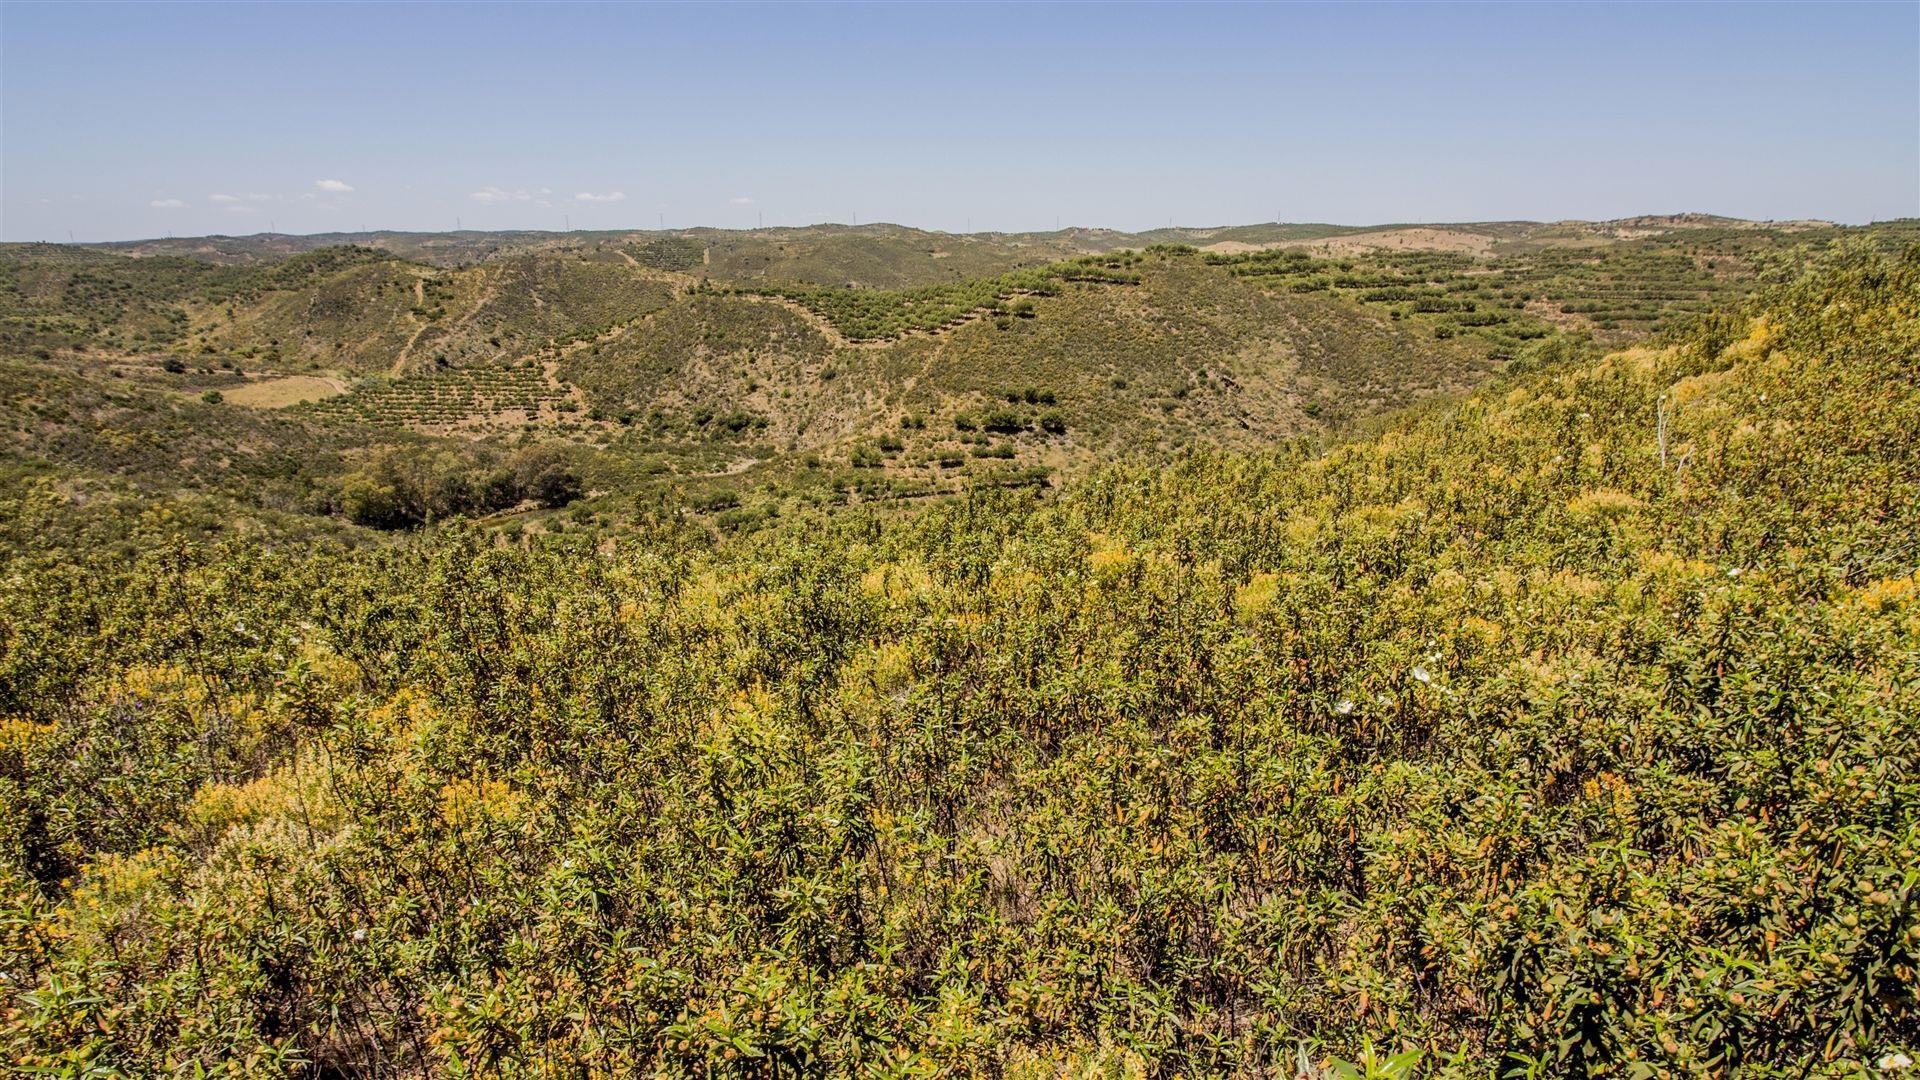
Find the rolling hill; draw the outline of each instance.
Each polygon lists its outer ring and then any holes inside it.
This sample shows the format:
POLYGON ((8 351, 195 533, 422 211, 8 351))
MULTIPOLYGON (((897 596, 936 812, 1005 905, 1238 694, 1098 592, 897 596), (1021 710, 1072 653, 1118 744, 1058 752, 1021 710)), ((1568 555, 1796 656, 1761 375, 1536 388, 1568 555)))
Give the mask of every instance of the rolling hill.
POLYGON ((1184 250, 1139 256, 1137 283, 1068 282, 1032 309, 871 344, 838 344, 804 304, 701 284, 553 362, 592 391, 682 417, 684 387, 783 387, 728 436, 559 414, 530 429, 580 438, 462 437, 207 401, 167 379, 248 377, 152 369, 98 350, 8 361, 8 385, 28 388, 9 460, 44 445, 43 466, 0 487, 0 1048, 20 1066, 65 1075, 589 1075, 1858 1076, 1889 1068, 1920 1042, 1920 730, 1920 452, 1920 248, 1891 255, 1854 242, 1654 338, 1605 353, 1555 331, 1497 370, 1468 367, 1499 335, 1441 338, 1338 292, 1295 292, 1184 250), (734 488, 729 532, 661 498, 674 451, 849 433, 918 405, 932 440, 939 412, 1041 374, 1057 375, 973 433, 1010 442, 1105 432, 1116 446, 1044 490, 985 481, 913 506, 797 500, 815 466, 734 488), (287 446, 297 468, 333 452, 298 433, 399 441, 352 466, 353 505, 422 526, 393 535, 244 503, 269 459, 245 459, 232 493, 198 464, 129 490, 110 456, 145 431, 205 463, 219 439, 287 446), (1223 438, 1228 400, 1269 421, 1308 377, 1332 379, 1362 415, 1375 378, 1413 404, 1309 439, 1223 438), (544 535, 474 515, 498 497, 563 502, 569 466, 590 484, 628 484, 549 514, 544 535), (1108 359, 1146 396, 1082 402, 1108 359), (1066 432, 995 431, 1050 407, 1070 415, 1066 432), (1192 387, 1201 367, 1248 396, 1192 387), (164 397, 151 424, 122 415, 164 397))
MULTIPOLYGON (((265 443, 338 447, 338 453, 298 454, 272 504, 344 512, 342 485, 365 464, 402 448, 473 463, 468 486, 495 461, 530 443, 564 447, 587 481, 587 512, 622 520, 644 507, 675 506, 711 523, 765 522, 788 506, 953 494, 976 484, 1030 484, 1083 471, 1117 455, 1326 437, 1386 412, 1472 387, 1507 366, 1631 343, 1684 326, 1842 241, 1889 250, 1916 235, 1910 222, 1864 228, 1682 216, 1595 223, 1346 226, 1264 225, 1127 234, 1103 230, 957 236, 884 225, 724 232, 360 234, 199 238, 99 246, 11 245, 0 248, 0 340, 23 390, 8 403, 19 454, 36 468, 67 462, 164 488, 170 454, 149 425, 104 455, 119 414, 101 404, 150 397, 151 417, 197 409, 176 476, 246 497, 255 471, 241 464, 265 443), (43 391, 56 385, 74 401, 52 428, 43 391), (41 438, 64 423, 74 439, 41 438)), ((560 528, 550 512, 510 516, 560 528)))

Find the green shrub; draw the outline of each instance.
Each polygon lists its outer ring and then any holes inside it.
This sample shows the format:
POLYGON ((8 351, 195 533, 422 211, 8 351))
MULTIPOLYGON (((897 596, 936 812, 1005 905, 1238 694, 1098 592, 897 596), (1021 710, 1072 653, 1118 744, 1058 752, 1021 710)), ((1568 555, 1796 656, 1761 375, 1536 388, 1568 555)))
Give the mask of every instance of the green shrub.
POLYGON ((1027 426, 1025 420, 1019 413, 1005 409, 993 409, 984 414, 980 426, 986 431, 1005 434, 1023 432, 1027 426))

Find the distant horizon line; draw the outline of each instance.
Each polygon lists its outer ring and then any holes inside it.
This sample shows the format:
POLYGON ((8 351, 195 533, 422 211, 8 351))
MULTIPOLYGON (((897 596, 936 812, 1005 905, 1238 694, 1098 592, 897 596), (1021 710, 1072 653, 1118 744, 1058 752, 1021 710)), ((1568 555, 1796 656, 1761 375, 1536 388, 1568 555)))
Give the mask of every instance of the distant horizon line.
POLYGON ((266 230, 249 233, 193 233, 82 240, 0 240, 0 243, 79 246, 140 244, 173 240, 242 240, 269 237, 304 238, 390 235, 445 236, 516 233, 558 236, 633 233, 673 234, 690 232, 759 233, 828 228, 853 230, 898 229, 949 236, 1055 235, 1076 232, 1099 232, 1133 236, 1167 232, 1196 233, 1265 226, 1284 226, 1371 230, 1417 227, 1460 227, 1498 225, 1601 225, 1648 220, 1709 219, 1758 225, 1807 225, 1861 227, 1911 220, 1909 216, 1877 219, 1857 224, 1822 218, 1748 218, 1702 211, 1658 212, 1607 218, 1511 218, 1468 220, 1408 220, 1355 223, 1269 220, 1215 225, 1169 225, 1135 229, 1098 225, 1065 225, 1050 229, 992 229, 957 231, 885 221, 861 223, 826 221, 801 225, 733 226, 710 225, 621 227, 590 229, 519 227, 435 229, 415 228, 371 228, 302 232, 266 230))

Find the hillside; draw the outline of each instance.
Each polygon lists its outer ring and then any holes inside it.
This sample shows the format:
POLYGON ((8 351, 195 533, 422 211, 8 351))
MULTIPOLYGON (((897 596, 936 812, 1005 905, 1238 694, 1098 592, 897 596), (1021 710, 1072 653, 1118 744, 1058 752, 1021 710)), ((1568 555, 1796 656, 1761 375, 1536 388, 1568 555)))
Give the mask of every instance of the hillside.
POLYGON ((1364 413, 1448 386, 1466 385, 1486 357, 1400 332, 1386 318, 1341 305, 1269 296, 1192 260, 1168 257, 1137 261, 1125 273, 1090 273, 1073 263, 1071 276, 982 291, 945 308, 928 330, 886 331, 891 319, 841 311, 842 298, 905 306, 907 293, 798 291, 794 304, 768 303, 765 293, 709 294, 650 320, 644 328, 570 357, 560 371, 603 410, 737 406, 769 418, 768 436, 816 447, 898 427, 903 416, 952 435, 956 415, 989 412, 1034 388, 1082 442, 1139 446, 1208 430, 1214 438, 1271 438, 1317 426, 1300 408, 1320 397, 1364 413))
MULTIPOLYGON (((390 542, 181 542, 201 496, 160 497, 137 527, 52 478, 8 483, 0 513, 0 1040, 10 1060, 73 1076, 221 1069, 254 1075, 1859 1075, 1920 1043, 1920 257, 1853 250, 1678 333, 1603 356, 1541 351, 1465 393, 1380 420, 1379 430, 1223 450, 1199 439, 1172 454, 1106 461, 1049 492, 991 489, 905 513, 800 509, 714 544, 683 519, 508 540, 480 526, 428 529, 390 542)), ((992 322, 849 351, 793 307, 703 288, 650 315, 679 385, 761 358, 943 359, 912 368, 947 395, 1122 312, 1225 350, 1281 321, 1367 306, 1270 290, 1181 253, 1137 284, 1036 298, 1030 331, 992 322), (1035 346, 995 353, 994 334, 1036 334, 1035 346)))
MULTIPOLYGON (((1327 436, 1431 396, 1461 392, 1510 365, 1623 345, 1674 331, 1842 243, 1889 251, 1916 236, 1911 221, 1859 229, 1680 216, 1605 223, 1344 226, 1261 225, 1130 234, 1101 230, 956 236, 885 225, 729 232, 385 234, 191 239, 96 247, 0 246, 0 350, 12 358, 14 452, 30 469, 76 467, 153 492, 184 484, 260 500, 254 461, 277 443, 333 449, 283 456, 279 492, 260 505, 353 517, 348 489, 393 452, 426 455, 415 482, 379 481, 382 490, 443 483, 477 492, 500 462, 530 444, 563 447, 586 498, 568 512, 609 525, 683 512, 719 531, 753 527, 806 507, 878 500, 900 504, 979 486, 1033 486, 1080 474, 1117 454, 1327 436), (182 407, 194 410, 191 428, 151 421, 182 407), (56 384, 75 400, 30 405, 56 384), (67 435, 46 443, 51 408, 67 435), (140 409, 98 406, 151 394, 140 409)), ((415 497, 415 507, 499 507, 502 524, 563 531, 556 513, 493 499, 415 497)))

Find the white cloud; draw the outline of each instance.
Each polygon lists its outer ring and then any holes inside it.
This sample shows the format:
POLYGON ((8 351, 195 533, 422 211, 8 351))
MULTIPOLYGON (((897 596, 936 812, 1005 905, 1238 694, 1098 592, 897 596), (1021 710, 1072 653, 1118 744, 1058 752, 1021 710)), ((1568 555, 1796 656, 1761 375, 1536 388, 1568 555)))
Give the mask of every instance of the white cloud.
POLYGON ((576 201, 584 203, 612 203, 622 201, 627 197, 624 192, 616 191, 608 193, 600 194, 588 192, 581 192, 574 196, 576 201))
POLYGON ((355 190, 353 187, 337 179, 322 179, 315 182, 315 186, 321 190, 330 192, 341 193, 351 192, 355 190))
POLYGON ((209 196, 209 201, 219 204, 234 204, 242 201, 240 196, 222 193, 214 193, 209 196))
POLYGON ((489 185, 470 194, 470 198, 480 203, 489 205, 512 201, 524 201, 532 197, 523 189, 506 190, 493 185, 489 185))
POLYGON ((735 196, 728 200, 730 205, 741 206, 752 205, 754 201, 751 197, 743 196, 735 196))
POLYGON ((150 207, 158 209, 183 209, 187 207, 187 202, 174 198, 150 200, 150 207))

